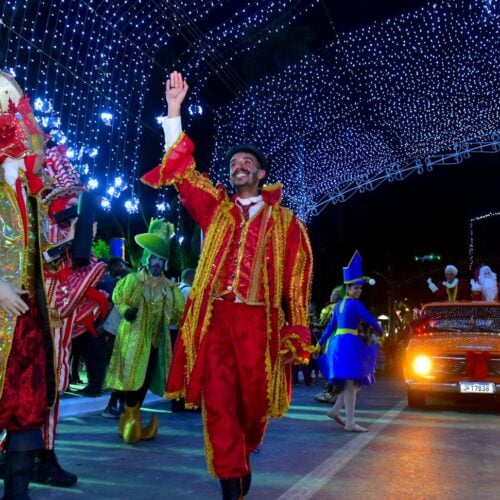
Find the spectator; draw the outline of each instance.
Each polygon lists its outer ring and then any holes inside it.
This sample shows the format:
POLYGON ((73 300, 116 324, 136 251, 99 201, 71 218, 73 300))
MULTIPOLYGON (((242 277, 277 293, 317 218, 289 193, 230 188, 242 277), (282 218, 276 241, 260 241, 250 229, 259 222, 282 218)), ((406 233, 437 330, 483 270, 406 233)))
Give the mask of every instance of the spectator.
MULTIPOLYGON (((193 268, 187 268, 182 271, 181 277, 181 281, 178 286, 186 301, 187 299, 193 283, 195 272, 193 268)), ((185 407, 185 401, 183 397, 179 397, 179 398, 171 400, 171 406, 172 412, 178 412, 189 411, 185 407)), ((170 332, 172 344, 172 348, 174 349, 178 333, 178 324, 172 324, 170 328, 170 332)), ((198 409, 194 409, 191 411, 199 411, 198 409)))
MULTIPOLYGON (((110 312, 104 321, 101 327, 101 331, 104 338, 106 357, 106 364, 109 364, 113 350, 116 336, 121 318, 118 308, 113 305, 112 296, 116 285, 119 280, 127 274, 126 262, 120 257, 113 256, 109 259, 108 266, 108 272, 100 283, 97 288, 105 290, 108 294, 110 302, 110 312)), ((118 418, 123 411, 124 407, 123 394, 119 391, 112 390, 106 408, 102 411, 102 416, 108 418, 118 418)))
MULTIPOLYGON (((345 287, 341 285, 334 287, 330 295, 329 302, 320 312, 319 325, 322 332, 330 320, 335 306, 341 299, 345 298, 345 287)), ((323 392, 315 395, 314 399, 319 402, 330 404, 334 404, 338 395, 341 391, 340 388, 327 380, 323 392)), ((321 334, 319 337, 314 339, 315 343, 320 340, 321 334)))
POLYGON ((181 277, 181 281, 179 284, 179 289, 183 295, 186 301, 190 290, 191 290, 193 283, 195 272, 193 268, 187 268, 182 271, 181 277))

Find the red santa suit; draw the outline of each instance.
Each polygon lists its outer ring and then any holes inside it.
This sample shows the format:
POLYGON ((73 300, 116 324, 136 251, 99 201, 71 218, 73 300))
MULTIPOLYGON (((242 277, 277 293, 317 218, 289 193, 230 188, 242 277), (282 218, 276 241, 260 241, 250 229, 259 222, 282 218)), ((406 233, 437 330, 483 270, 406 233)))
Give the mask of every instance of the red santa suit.
POLYGON ((268 418, 282 416, 288 409, 291 395, 290 366, 282 363, 294 353, 299 362, 306 363, 312 350, 308 325, 312 262, 310 243, 304 226, 290 211, 280 205, 281 185, 264 187, 247 221, 235 198, 229 198, 223 186, 214 187, 206 177, 195 170, 192 142, 183 132, 166 154, 161 165, 146 174, 141 181, 156 188, 173 184, 178 190, 181 201, 206 235, 194 282, 186 305, 165 394, 171 397, 185 397, 187 406, 203 405, 206 459, 209 471, 218 478, 241 478, 249 473, 247 456, 261 443, 268 418))
POLYGON ((475 269, 475 280, 471 278, 470 285, 471 283, 472 296, 474 300, 497 301, 498 299, 498 289, 497 274, 493 272, 489 266, 485 265, 482 265, 475 269))

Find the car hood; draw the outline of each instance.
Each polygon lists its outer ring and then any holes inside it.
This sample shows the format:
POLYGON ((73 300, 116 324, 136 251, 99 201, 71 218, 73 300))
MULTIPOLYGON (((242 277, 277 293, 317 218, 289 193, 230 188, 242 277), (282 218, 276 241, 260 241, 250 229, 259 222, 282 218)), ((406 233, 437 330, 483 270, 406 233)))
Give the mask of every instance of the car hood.
POLYGON ((413 337, 410 340, 407 347, 407 351, 425 351, 429 353, 465 354, 468 351, 487 351, 493 354, 500 354, 500 334, 496 333, 455 333, 441 333, 430 333, 413 337))

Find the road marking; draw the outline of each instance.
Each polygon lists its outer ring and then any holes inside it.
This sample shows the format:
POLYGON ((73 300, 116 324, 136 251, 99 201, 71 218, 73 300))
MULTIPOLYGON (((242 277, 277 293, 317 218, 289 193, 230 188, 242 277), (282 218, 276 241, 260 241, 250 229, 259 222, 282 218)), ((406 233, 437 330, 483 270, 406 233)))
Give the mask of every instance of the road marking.
POLYGON ((288 490, 278 497, 278 500, 305 500, 309 499, 325 485, 330 480, 352 459, 366 446, 389 424, 396 418, 407 405, 406 397, 369 426, 369 432, 359 434, 345 445, 337 450, 331 457, 327 459, 288 490))

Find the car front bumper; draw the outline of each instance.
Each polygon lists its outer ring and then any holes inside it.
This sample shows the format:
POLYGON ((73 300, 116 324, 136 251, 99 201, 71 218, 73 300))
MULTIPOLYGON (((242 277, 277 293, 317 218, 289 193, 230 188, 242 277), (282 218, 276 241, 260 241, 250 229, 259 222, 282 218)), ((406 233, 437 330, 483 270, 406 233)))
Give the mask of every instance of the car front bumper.
MULTIPOLYGON (((428 394, 437 393, 435 394, 444 393, 461 394, 468 395, 468 394, 460 392, 460 387, 459 382, 452 382, 448 383, 442 382, 432 382, 410 381, 406 381, 406 386, 408 391, 422 392, 428 394)), ((487 396, 491 396, 500 395, 500 384, 495 383, 495 394, 483 394, 487 396)))

